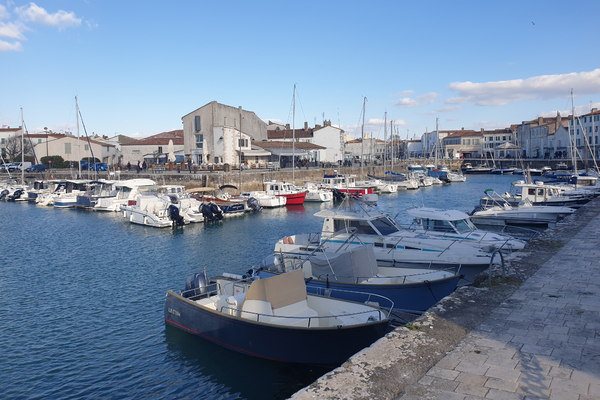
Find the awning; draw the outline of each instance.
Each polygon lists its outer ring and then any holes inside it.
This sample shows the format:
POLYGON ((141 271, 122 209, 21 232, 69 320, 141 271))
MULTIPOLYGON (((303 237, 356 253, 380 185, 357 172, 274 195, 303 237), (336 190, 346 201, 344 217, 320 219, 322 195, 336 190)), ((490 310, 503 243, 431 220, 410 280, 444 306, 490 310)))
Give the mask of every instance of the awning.
POLYGON ((272 153, 270 151, 264 150, 246 150, 241 153, 245 156, 270 156, 272 153))
POLYGON ((284 149, 277 149, 273 148, 269 151, 273 154, 281 156, 293 156, 291 155, 298 156, 305 156, 311 152, 305 150, 299 149, 295 149, 293 153, 291 149, 286 148, 284 149))

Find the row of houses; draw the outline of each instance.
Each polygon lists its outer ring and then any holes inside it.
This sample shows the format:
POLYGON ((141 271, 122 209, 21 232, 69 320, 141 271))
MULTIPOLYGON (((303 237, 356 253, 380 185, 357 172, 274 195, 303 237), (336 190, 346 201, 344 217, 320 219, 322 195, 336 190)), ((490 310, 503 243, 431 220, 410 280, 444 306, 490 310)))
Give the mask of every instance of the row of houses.
MULTIPOLYGON (((142 139, 137 139, 121 135, 110 137, 94 135, 89 138, 78 137, 70 133, 57 133, 47 131, 25 135, 26 156, 32 158, 34 153, 40 159, 45 156, 60 156, 66 161, 74 162, 91 156, 111 165, 122 165, 142 163, 160 164, 167 163, 169 152, 173 152, 177 162, 190 160, 195 164, 224 164, 237 165, 241 162, 249 166, 263 165, 271 161, 292 162, 293 157, 314 162, 336 162, 343 159, 344 145, 342 129, 332 126, 330 120, 309 129, 307 122, 301 129, 263 121, 253 112, 221 104, 214 101, 182 117, 183 129, 164 132, 142 139)), ((19 140, 13 140, 22 135, 21 128, 4 128, 0 129, 1 154, 6 159, 20 158, 19 140), (9 145, 11 139, 16 145, 9 145)))
MULTIPOLYGON (((66 161, 74 162, 92 156, 110 165, 143 164, 165 164, 171 151, 178 162, 190 160, 195 164, 243 164, 254 167, 278 160, 284 165, 293 162, 293 157, 317 163, 339 163, 348 159, 380 160, 393 154, 394 158, 431 157, 458 158, 499 158, 520 156, 530 158, 565 158, 575 147, 581 155, 598 155, 600 114, 597 109, 579 117, 541 117, 513 125, 509 128, 492 130, 442 130, 423 133, 420 139, 384 141, 365 135, 364 139, 352 139, 344 135, 345 131, 332 125, 330 120, 310 128, 307 122, 299 128, 263 121, 253 112, 229 106, 213 101, 182 117, 183 129, 164 132, 142 139, 137 139, 121 135, 112 137, 93 135, 89 138, 78 137, 70 133, 56 133, 47 130, 25 136, 27 156, 32 157, 34 152, 37 158, 60 155, 66 161)), ((21 128, 2 127, 0 131, 0 151, 5 160, 20 157, 20 144, 21 128)))
POLYGON ((580 158, 598 158, 598 151, 600 147, 599 129, 600 121, 600 112, 594 108, 591 112, 574 118, 571 115, 563 119, 559 113, 554 117, 541 117, 513 125, 509 128, 477 131, 460 129, 456 130, 427 132, 422 135, 420 140, 412 140, 403 141, 399 152, 407 157, 433 157, 437 153, 438 157, 453 158, 496 158, 513 157, 553 159, 558 158, 570 158, 573 151, 580 158))

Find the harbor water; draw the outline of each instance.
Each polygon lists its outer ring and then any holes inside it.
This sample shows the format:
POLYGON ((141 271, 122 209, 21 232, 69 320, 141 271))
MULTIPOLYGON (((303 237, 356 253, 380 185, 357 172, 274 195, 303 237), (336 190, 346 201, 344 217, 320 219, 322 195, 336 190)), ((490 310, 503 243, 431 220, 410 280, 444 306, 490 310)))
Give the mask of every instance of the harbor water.
MULTIPOLYGON (((179 230, 153 228, 130 224, 117 213, 105 213, 66 209, 45 208, 23 203, 0 203, 0 231, 3 235, 0 252, 0 397, 9 399, 86 398, 141 399, 165 398, 214 399, 271 399, 286 398, 330 370, 322 367, 283 364, 242 355, 165 325, 163 310, 166 289, 182 289, 188 275, 205 270, 209 276, 223 272, 244 273, 272 251, 276 241, 284 236, 320 231, 323 220, 312 215, 321 209, 337 206, 331 203, 306 203, 302 206, 267 209, 255 214, 230 218, 218 223, 189 225, 179 230)), ((380 196, 378 206, 404 224, 411 221, 401 212, 414 206, 422 206, 471 211, 488 187, 504 194, 517 176, 471 175, 466 182, 380 196)))

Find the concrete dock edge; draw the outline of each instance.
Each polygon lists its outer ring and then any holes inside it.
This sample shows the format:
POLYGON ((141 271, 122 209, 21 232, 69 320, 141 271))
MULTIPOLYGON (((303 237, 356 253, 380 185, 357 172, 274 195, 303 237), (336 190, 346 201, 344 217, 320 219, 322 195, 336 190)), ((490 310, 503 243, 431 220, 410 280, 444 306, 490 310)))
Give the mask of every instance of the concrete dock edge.
MULTIPOLYGON (((527 393, 492 387, 489 379, 510 383, 512 378, 501 379, 492 375, 482 376, 477 364, 464 363, 474 371, 463 370, 455 368, 462 360, 446 356, 455 350, 471 346, 478 332, 500 335, 510 329, 504 325, 496 330, 494 326, 485 326, 496 322, 492 315, 510 308, 510 303, 520 301, 511 297, 524 283, 535 288, 538 275, 532 276, 564 248, 573 248, 572 239, 589 225, 600 233, 600 197, 593 200, 527 244, 524 250, 510 256, 507 262, 506 277, 502 280, 500 268, 494 268, 492 288, 488 288, 487 276, 480 275, 473 286, 463 287, 444 299, 408 327, 398 327, 368 348, 356 354, 342 365, 296 393, 291 397, 296 400, 319 399, 392 399, 443 398, 528 398, 527 393), (462 393, 463 386, 474 393, 462 393), (468 377, 474 382, 462 382, 468 377)), ((587 252, 576 250, 574 259, 571 251, 569 264, 577 264, 580 258, 591 257, 587 252)), ((598 238, 593 235, 586 245, 598 249, 598 238)), ((594 352, 593 357, 600 372, 600 360, 594 352)), ((597 387, 588 383, 587 391, 594 391, 597 387)), ((598 317, 598 311, 591 311, 594 322, 598 317)), ((548 398, 545 391, 534 398, 548 398)), ((592 337, 600 336, 600 324, 592 337)), ((561 347, 562 342, 547 341, 561 347)), ((498 369, 510 375, 510 369, 498 369)), ((520 343, 516 351, 522 351, 520 343)), ((455 357, 471 357, 465 354, 455 357)), ((583 393, 581 399, 588 395, 583 393)), ((594 275, 598 278, 597 270, 594 275)))

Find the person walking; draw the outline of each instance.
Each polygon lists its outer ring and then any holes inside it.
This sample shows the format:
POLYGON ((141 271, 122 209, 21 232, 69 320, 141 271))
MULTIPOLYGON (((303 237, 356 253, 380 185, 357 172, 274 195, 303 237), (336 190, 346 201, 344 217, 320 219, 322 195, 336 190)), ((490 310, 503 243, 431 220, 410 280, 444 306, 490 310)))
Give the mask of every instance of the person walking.
POLYGON ((130 171, 131 171, 131 164, 128 160, 127 166, 127 170, 130 171))

